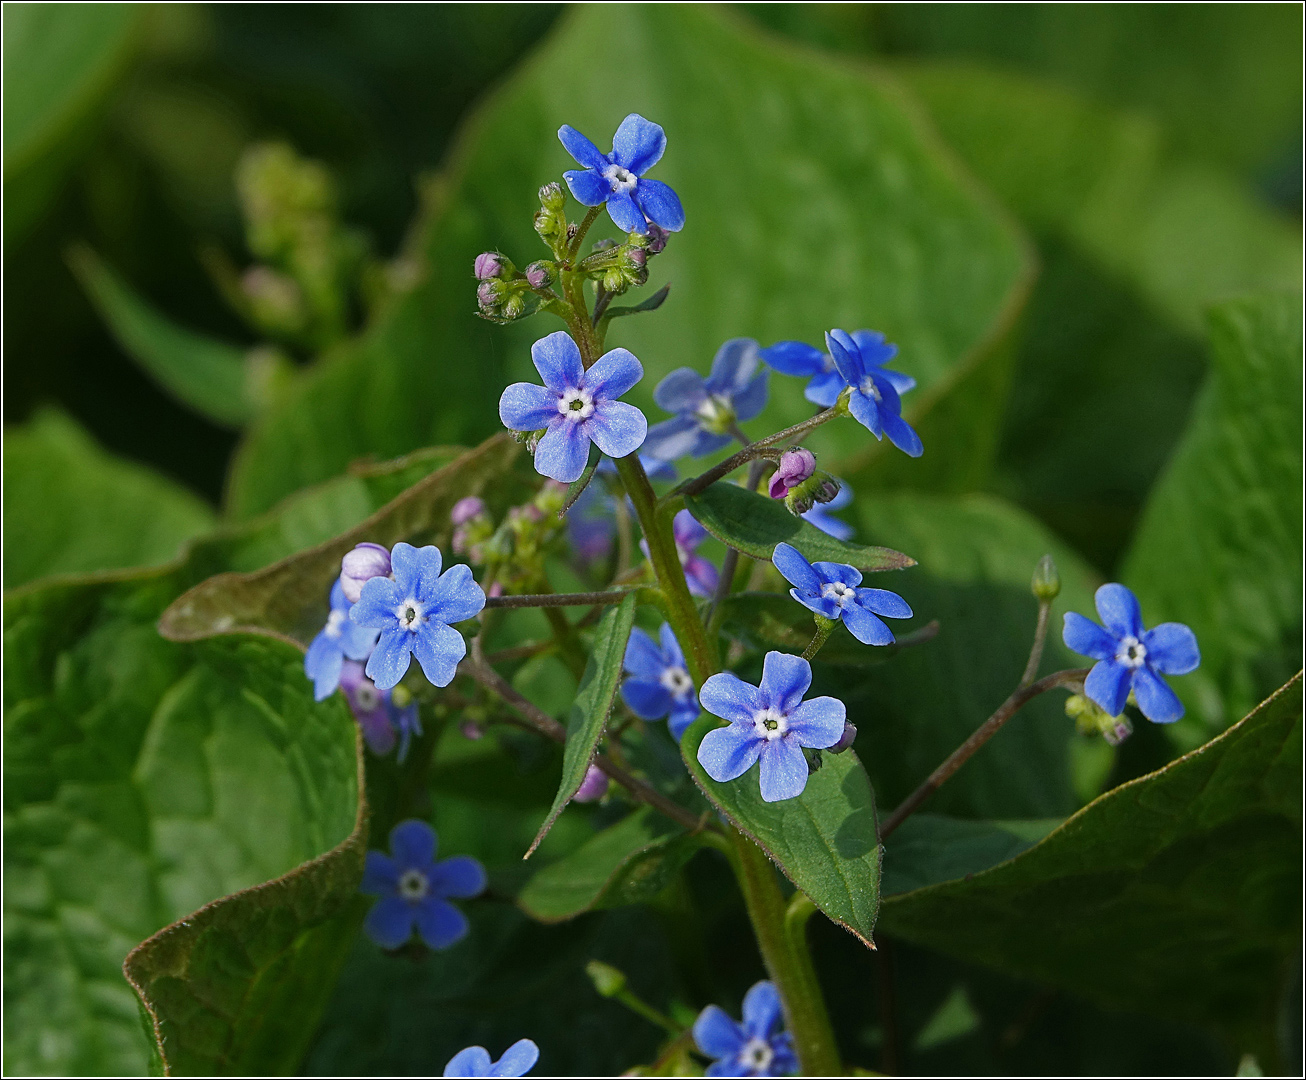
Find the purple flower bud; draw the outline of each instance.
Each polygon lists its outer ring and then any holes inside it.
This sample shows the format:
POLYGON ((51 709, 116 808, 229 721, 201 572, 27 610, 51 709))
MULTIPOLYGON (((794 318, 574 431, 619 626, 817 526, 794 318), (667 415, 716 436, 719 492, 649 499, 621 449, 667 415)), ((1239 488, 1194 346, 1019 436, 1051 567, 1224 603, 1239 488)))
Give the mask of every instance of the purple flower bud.
POLYGON ((636 268, 643 268, 647 262, 647 254, 645 250, 637 247, 632 247, 627 253, 626 258, 630 265, 636 268))
POLYGON ((541 289, 547 287, 553 279, 551 264, 544 261, 538 261, 527 266, 525 273, 528 284, 534 289, 541 289))
POLYGON ((665 248, 671 233, 650 221, 648 228, 647 241, 646 247, 648 254, 653 255, 660 254, 665 248))
POLYGON ((477 294, 478 304, 483 310, 490 311, 497 307, 500 293, 497 281, 485 281, 478 287, 477 294))
POLYGON ((473 741, 478 740, 484 736, 485 731, 482 725, 478 721, 469 719, 462 722, 460 726, 460 732, 466 738, 473 741))
POLYGON ((479 497, 469 496, 458 501, 451 510, 451 523, 456 527, 464 524, 471 519, 485 512, 486 508, 485 503, 479 497))
POLYGON ((851 747, 857 735, 857 727, 851 723, 845 720, 843 733, 837 743, 833 746, 829 748, 828 752, 835 754, 842 753, 851 747))
POLYGON ((486 281, 497 278, 501 275, 503 268, 500 255, 496 252, 484 252, 476 257, 474 265, 474 273, 477 280, 486 281))
POLYGON ((591 763, 581 784, 572 801, 584 803, 596 801, 606 794, 608 787, 608 777, 596 766, 591 763))
POLYGON ((785 451, 781 457, 779 465, 772 477, 769 486, 769 495, 773 498, 784 498, 789 489, 797 486, 812 476, 816 466, 816 457, 809 451, 801 447, 785 451))
POLYGON ((391 572, 391 560, 389 551, 384 547, 375 543, 365 542, 358 545, 343 557, 340 579, 341 589, 351 604, 359 601, 364 584, 375 577, 388 577, 391 572))
POLYGON ((840 489, 839 482, 827 476, 820 484, 813 496, 816 502, 824 504, 832 501, 838 496, 840 489))

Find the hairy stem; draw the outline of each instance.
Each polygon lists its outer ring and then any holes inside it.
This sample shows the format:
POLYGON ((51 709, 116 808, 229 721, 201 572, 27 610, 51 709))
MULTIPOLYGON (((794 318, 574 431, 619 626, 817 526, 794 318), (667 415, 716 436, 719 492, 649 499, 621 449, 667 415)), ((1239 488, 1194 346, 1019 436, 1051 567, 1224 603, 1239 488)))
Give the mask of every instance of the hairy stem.
POLYGON ((1027 664, 1018 686, 1023 687, 1032 683, 1036 677, 1044 649, 1051 606, 1051 601, 1040 601, 1035 632, 1027 664))
POLYGON ((620 602, 632 588, 581 593, 547 594, 526 594, 486 598, 485 607, 490 608, 512 608, 582 606, 598 604, 615 604, 620 602))
POLYGON ((585 217, 579 225, 577 231, 570 244, 568 251, 569 259, 574 262, 587 233, 603 209, 603 203, 588 209, 585 217))
POLYGON ((815 619, 816 627, 812 640, 800 656, 805 660, 811 661, 823 646, 837 624, 837 620, 831 620, 818 614, 815 619))

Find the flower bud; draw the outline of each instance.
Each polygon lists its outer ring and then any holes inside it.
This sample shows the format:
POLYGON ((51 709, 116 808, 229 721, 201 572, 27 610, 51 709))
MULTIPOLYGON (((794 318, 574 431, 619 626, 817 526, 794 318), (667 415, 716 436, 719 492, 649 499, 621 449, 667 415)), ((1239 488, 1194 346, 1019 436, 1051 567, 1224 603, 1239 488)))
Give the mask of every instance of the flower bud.
POLYGON ((526 266, 525 275, 528 284, 534 289, 542 289, 548 287, 554 279, 556 274, 555 264, 546 260, 541 260, 526 266))
POLYGON ((563 219, 560 212, 543 208, 535 214, 533 223, 535 230, 540 237, 552 246, 553 242, 562 237, 564 233, 563 219))
POLYGON ((624 973, 612 966, 597 960, 592 960, 586 966, 586 971, 593 983, 597 992, 602 996, 609 998, 621 993, 626 988, 627 979, 624 973))
POLYGON ((604 272, 602 279, 603 288, 608 292, 616 294, 624 293, 628 287, 625 277, 619 267, 614 267, 604 272))
POLYGON ((543 209, 555 214, 559 213, 565 208, 566 194, 559 183, 551 182, 542 186, 538 192, 539 200, 543 209))
POLYGON ((389 552, 384 546, 364 541, 343 556, 340 584, 347 599, 352 603, 358 603, 365 582, 375 577, 388 577, 391 572, 391 561, 389 552))
POLYGON ((507 320, 511 320, 521 317, 525 312, 526 303, 523 297, 519 294, 514 294, 506 300, 502 306, 502 317, 507 320))
POLYGON ((1048 603, 1058 596, 1061 585, 1057 568, 1050 554, 1045 554, 1040 560, 1033 575, 1031 586, 1034 596, 1042 603, 1048 603))
POLYGON ((857 735, 857 729, 855 725, 845 720, 843 733, 837 743, 828 749, 828 753, 837 754, 842 753, 849 749, 853 744, 857 735))
POLYGON ((1120 745, 1132 732, 1132 725, 1124 715, 1113 717, 1085 695, 1072 695, 1066 700, 1064 708, 1067 716, 1075 721, 1078 732, 1083 735, 1100 734, 1112 747, 1120 745))
POLYGON ((504 287, 499 280, 488 280, 478 286, 477 293, 478 304, 482 311, 491 312, 497 309, 504 292, 504 287))
POLYGON ((474 265, 474 275, 478 280, 485 281, 512 275, 511 264, 498 252, 484 252, 476 257, 474 265))
POLYGON ((607 792, 609 784, 608 777, 596 766, 591 763, 580 786, 573 798, 575 802, 584 803, 596 801, 602 798, 607 792))
POLYGON ((621 256, 621 264, 624 269, 636 271, 643 269, 647 263, 647 253, 641 248, 632 246, 625 249, 621 256))
POLYGON ((649 255, 655 255, 660 253, 665 249, 670 233, 659 226, 650 222, 648 226, 648 232, 645 247, 649 255))
POLYGON ((474 741, 478 740, 484 736, 485 730, 478 720, 472 719, 466 719, 460 725, 460 731, 463 736, 469 740, 474 741))
POLYGON ((778 466, 770 481, 768 491, 771 498, 775 499, 784 498, 790 489, 797 486, 811 477, 815 471, 816 461, 815 455, 802 447, 794 449, 786 450, 782 455, 778 466))
POLYGON ((463 525, 471 519, 484 513, 486 509, 485 503, 479 497, 469 496, 458 501, 451 510, 451 523, 455 526, 463 525))
POLYGON ((840 493, 840 484, 835 478, 823 475, 818 488, 814 493, 813 497, 817 503, 829 503, 840 493))
POLYGON ((816 502, 829 502, 839 492, 839 483, 823 471, 815 471, 807 478, 797 482, 784 494, 773 497, 783 497, 787 508, 792 513, 799 516, 809 511, 816 502))

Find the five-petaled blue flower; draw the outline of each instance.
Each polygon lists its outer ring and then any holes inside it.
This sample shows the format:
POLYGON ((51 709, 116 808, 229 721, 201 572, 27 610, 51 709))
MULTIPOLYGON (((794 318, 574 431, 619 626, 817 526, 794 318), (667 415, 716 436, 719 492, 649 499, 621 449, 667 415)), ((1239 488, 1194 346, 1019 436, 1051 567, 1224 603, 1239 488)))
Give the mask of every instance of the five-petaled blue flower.
POLYGON ((437 838, 429 823, 411 818, 396 825, 390 835, 390 856, 378 851, 368 851, 360 892, 380 897, 367 915, 364 926, 367 935, 382 948, 395 949, 407 942, 415 929, 424 943, 432 949, 446 949, 466 935, 469 927, 464 914, 447 901, 451 898, 469 898, 478 895, 486 887, 486 875, 481 863, 468 855, 435 861, 437 838))
POLYGON ((330 589, 330 611, 326 625, 313 639, 304 658, 304 672, 314 682, 314 698, 320 702, 333 693, 339 684, 345 657, 357 661, 366 660, 373 649, 378 637, 377 630, 360 626, 349 618, 351 607, 338 578, 330 589))
POLYGON ((624 232, 647 234, 649 221, 670 232, 680 231, 685 223, 684 211, 674 190, 664 183, 646 178, 644 174, 655 165, 664 153, 667 139, 662 128, 633 112, 623 120, 613 138, 613 148, 610 154, 602 154, 591 141, 574 128, 564 124, 557 134, 568 152, 583 168, 564 172, 564 176, 574 197, 585 206, 606 205, 612 221, 624 232))
MULTIPOLYGON (((798 341, 783 341, 761 351, 762 359, 775 370, 788 375, 811 377, 803 395, 810 401, 824 407, 832 406, 847 383, 836 366, 833 356, 812 345, 798 341)), ((884 367, 896 356, 897 346, 886 342, 883 334, 868 330, 857 330, 850 335, 867 369, 874 369, 887 380, 900 395, 915 387, 916 381, 913 377, 884 367)))
POLYGON ((678 742, 686 727, 698 717, 700 711, 692 680, 688 673, 683 652, 670 625, 663 622, 659 632, 660 645, 642 629, 636 628, 631 632, 624 659, 624 669, 630 676, 621 687, 622 698, 635 714, 645 720, 658 720, 668 716, 668 728, 673 738, 678 742))
POLYGON ((750 988, 743 1001, 743 1023, 737 1023, 716 1005, 706 1006, 695 1021, 693 1034, 696 1045, 703 1054, 716 1059, 706 1070, 708 1076, 735 1077, 757 1077, 789 1075, 797 1071, 798 1064, 789 1033, 782 1031, 782 1005, 774 983, 761 981, 750 988))
POLYGON ((442 555, 434 545, 418 549, 400 541, 391 552, 393 578, 374 577, 364 584, 359 602, 350 610, 350 618, 361 626, 379 629, 381 633, 366 665, 366 673, 382 691, 398 685, 410 665, 410 654, 416 657, 427 679, 437 687, 445 687, 453 680, 458 663, 466 653, 466 644, 461 634, 448 625, 475 617, 485 606, 485 595, 465 564, 456 564, 441 575, 442 555))
POLYGON ((766 405, 768 370, 760 364, 757 342, 739 337, 723 343, 714 359, 707 379, 688 366, 673 371, 660 382, 654 392, 654 398, 659 407, 677 415, 650 428, 644 449, 655 457, 669 461, 688 455, 698 457, 720 450, 731 442, 738 424, 756 417, 766 405))
POLYGON ((792 597, 807 608, 829 619, 843 621, 854 637, 864 644, 885 645, 893 643, 896 638, 880 616, 901 619, 912 617, 911 607, 900 596, 888 590, 859 587, 863 577, 860 571, 850 565, 820 561, 810 564, 795 547, 782 542, 773 550, 772 563, 794 587, 789 591, 792 597))
POLYGON ((545 385, 520 382, 507 387, 500 398, 499 413, 503 424, 511 430, 530 432, 546 429, 534 453, 537 472, 566 484, 579 479, 587 464, 591 440, 608 456, 620 459, 641 447, 648 429, 645 417, 635 406, 616 400, 638 383, 644 371, 636 356, 621 347, 607 352, 586 371, 577 345, 565 331, 557 331, 533 343, 532 360, 545 385))
POLYGON ((443 1072, 443 1077, 485 1077, 510 1078, 523 1076, 533 1068, 539 1057, 539 1048, 531 1039, 521 1039, 508 1048, 497 1062, 492 1062, 488 1051, 480 1046, 469 1047, 459 1052, 447 1063, 443 1072))
POLYGON ((832 515, 831 511, 843 509, 852 503, 853 493, 846 483, 840 482, 840 492, 828 503, 815 503, 811 509, 801 515, 803 519, 827 534, 845 542, 855 534, 853 526, 832 515))
POLYGON ((764 801, 773 802, 797 797, 805 789, 809 772, 803 747, 822 749, 834 746, 843 736, 847 710, 841 701, 825 696, 802 701, 812 679, 810 663, 802 658, 773 651, 766 654, 760 686, 754 686, 727 672, 710 676, 700 690, 700 702, 705 710, 730 722, 729 726, 708 732, 698 749, 698 760, 713 779, 721 783, 739 777, 760 759, 760 791, 764 801))
POLYGON ((1180 623, 1163 623, 1144 631, 1138 602, 1133 592, 1122 584, 1112 583, 1101 586, 1095 594, 1096 609, 1106 629, 1076 612, 1065 613, 1062 639, 1071 650, 1097 660, 1085 681, 1085 694, 1111 716, 1121 715, 1132 687, 1140 711, 1151 721, 1164 724, 1178 720, 1185 712, 1182 704, 1160 675, 1184 675, 1200 666, 1198 643, 1190 628, 1180 623))
POLYGON ((901 416, 901 402, 895 380, 903 378, 899 373, 887 372, 881 365, 892 357, 894 347, 884 343, 882 338, 877 342, 866 339, 865 348, 844 331, 836 329, 826 333, 826 344, 838 374, 851 391, 847 405, 853 417, 879 439, 886 434, 892 443, 912 457, 919 457, 924 450, 919 436, 901 416))

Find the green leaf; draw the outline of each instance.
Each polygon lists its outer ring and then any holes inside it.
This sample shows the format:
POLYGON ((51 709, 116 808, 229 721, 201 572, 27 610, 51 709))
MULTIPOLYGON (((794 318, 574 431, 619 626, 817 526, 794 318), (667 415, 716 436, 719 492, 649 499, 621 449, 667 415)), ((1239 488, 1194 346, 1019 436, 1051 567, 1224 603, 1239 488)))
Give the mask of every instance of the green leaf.
POLYGON ((357 728, 342 697, 315 704, 298 649, 278 641, 229 636, 193 645, 176 645, 158 636, 154 620, 190 579, 183 567, 116 580, 54 582, 7 595, 4 607, 5 949, 5 1070, 21 1074, 142 1074, 152 1053, 121 965, 130 948, 171 922, 186 920, 138 956, 185 979, 146 991, 170 1040, 162 1053, 193 1064, 183 1002, 197 992, 217 1011, 194 1029, 207 1047, 223 1047, 198 1070, 264 1073, 282 1067, 304 1033, 281 1031, 271 1045, 260 1040, 278 1018, 226 1008, 250 991, 249 1005, 285 1003, 284 1018, 309 1030, 340 955, 322 946, 333 916, 362 870, 357 728), (289 873, 291 878, 193 914, 198 907, 289 873), (293 871, 310 860, 313 886, 293 871), (251 951, 232 949, 232 933, 251 951))
POLYGON ((634 592, 627 594, 618 605, 605 611, 595 631, 592 648, 568 720, 562 774, 558 790, 547 816, 526 854, 526 858, 538 847, 566 805, 580 788, 602 737, 620 683, 626 646, 633 626, 637 603, 634 592))
POLYGON ((871 947, 879 900, 880 857, 874 792, 862 764, 852 749, 837 755, 825 754, 822 767, 810 775, 805 789, 797 798, 771 803, 762 800, 756 768, 728 783, 717 783, 705 771, 696 757, 703 738, 721 722, 706 714, 693 723, 682 736, 682 754, 697 784, 736 827, 758 844, 794 884, 808 896, 824 914, 871 947))
POLYGON ((212 528, 215 517, 207 504, 178 485, 147 468, 109 455, 76 422, 61 412, 47 408, 22 427, 7 429, 4 436, 4 513, 6 518, 3 577, 6 588, 16 587, 45 576, 119 569, 163 563, 176 557, 186 540, 212 528))
POLYGON ((1214 1024, 1233 1034, 1239 1047, 1268 1044, 1281 980, 1300 955, 1301 693, 1300 674, 1236 726, 1196 751, 1098 798, 1025 853, 980 874, 886 899, 881 916, 885 931, 951 955, 1068 989, 1104 1006, 1214 1024))
POLYGON ((698 494, 685 496, 685 505, 697 521, 712 535, 726 544, 754 558, 769 561, 776 545, 782 542, 791 544, 811 562, 823 560, 843 563, 868 571, 901 569, 915 565, 915 560, 897 551, 882 547, 869 547, 838 540, 788 511, 780 500, 775 500, 730 483, 717 482, 698 494))
POLYGON ((1195 673, 1172 684, 1193 715, 1184 719, 1181 736, 1199 742, 1203 731, 1219 730, 1265 692, 1268 679, 1285 678, 1300 661, 1302 565, 1302 418, 1300 390, 1302 363, 1301 299, 1294 295, 1228 302, 1211 310, 1212 369, 1182 441, 1150 498, 1121 577, 1138 594, 1148 626, 1168 619, 1187 623, 1198 636, 1203 664, 1195 673))
POLYGON ((1021 821, 970 821, 919 812, 909 817, 893 832, 885 843, 882 890, 885 897, 978 873, 1012 858, 1031 847, 1062 822, 1058 818, 1021 821))
POLYGON ((167 392, 202 415, 222 424, 238 428, 250 420, 267 400, 275 385, 287 382, 293 373, 285 360, 280 367, 266 371, 251 362, 248 350, 207 336, 177 325, 147 302, 89 248, 80 246, 70 253, 69 260, 81 282, 118 343, 167 392))
MULTIPOLYGON (((1033 266, 1016 231, 941 153, 894 81, 862 65, 842 64, 763 37, 725 11, 685 4, 570 9, 543 46, 464 126, 436 215, 420 231, 425 279, 359 342, 331 356, 249 430, 230 488, 231 510, 241 517, 259 512, 294 489, 338 473, 347 461, 369 451, 390 457, 427 442, 475 440, 499 428, 495 406, 506 383, 530 376, 529 343, 561 325, 547 317, 496 329, 477 319, 468 268, 478 252, 499 247, 520 263, 544 253, 532 228, 536 188, 574 165, 555 139, 559 125, 567 122, 602 143, 635 110, 665 126, 670 146, 654 174, 679 192, 690 223, 651 264, 650 293, 666 280, 676 283, 660 313, 613 321, 609 344, 629 347, 643 362, 646 376, 628 397, 655 421, 650 394, 662 376, 680 365, 705 370, 721 342, 744 334, 766 343, 789 338, 817 341, 830 326, 877 327, 900 345, 900 367, 917 378, 914 421, 965 384, 962 376, 1003 360, 992 345, 1009 327, 1033 266), (621 80, 594 57, 622 56, 621 80), (740 175, 760 178, 741 198, 740 175), (458 357, 458 363, 432 363, 432 357, 458 357)), ((958 467, 988 460, 1000 417, 1001 378, 977 400, 972 443, 955 448, 958 467)), ((808 444, 832 461, 875 445, 867 431, 850 422, 825 426, 808 444)), ((758 431, 773 430, 811 415, 794 380, 755 423, 758 431)), ((595 239, 613 231, 605 216, 595 228, 595 239)))
POLYGON ((640 809, 601 831, 576 850, 536 873, 519 895, 518 903, 529 916, 544 923, 567 920, 589 911, 649 901, 661 891, 701 845, 700 840, 681 831, 649 809, 640 809))

